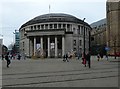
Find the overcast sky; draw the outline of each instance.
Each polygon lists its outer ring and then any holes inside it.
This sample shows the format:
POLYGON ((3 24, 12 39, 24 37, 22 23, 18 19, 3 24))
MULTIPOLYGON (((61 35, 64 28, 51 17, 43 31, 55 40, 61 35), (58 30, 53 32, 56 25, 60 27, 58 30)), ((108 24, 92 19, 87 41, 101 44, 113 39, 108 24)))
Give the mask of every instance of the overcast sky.
POLYGON ((13 33, 14 31, 19 29, 21 25, 33 18, 40 15, 49 13, 49 4, 50 6, 50 13, 63 13, 70 14, 80 19, 86 18, 86 20, 85 21, 90 24, 99 20, 106 18, 106 0, 0 0, 0 34, 4 35, 3 36, 3 44, 7 46, 12 43, 14 42, 14 35, 13 33))

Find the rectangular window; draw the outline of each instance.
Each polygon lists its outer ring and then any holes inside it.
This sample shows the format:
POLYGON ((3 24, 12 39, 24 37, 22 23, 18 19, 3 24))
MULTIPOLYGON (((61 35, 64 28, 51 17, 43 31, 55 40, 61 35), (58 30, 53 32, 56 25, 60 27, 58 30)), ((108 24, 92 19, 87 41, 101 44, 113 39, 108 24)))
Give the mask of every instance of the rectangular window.
POLYGON ((50 24, 50 29, 52 29, 52 24, 50 24))
POLYGON ((73 48, 73 51, 76 51, 76 48, 73 48))
POLYGON ((80 34, 80 29, 78 29, 78 34, 80 34))
POLYGON ((63 28, 66 28, 66 24, 63 24, 63 28))
POLYGON ((31 26, 31 30, 33 30, 33 26, 31 26))
POLYGON ((41 29, 44 29, 44 25, 41 25, 41 29))
POLYGON ((57 28, 57 24, 54 24, 54 29, 56 29, 57 28))
POLYGON ((70 24, 67 24, 67 30, 70 31, 70 24))
POLYGON ((23 48, 24 46, 24 41, 23 43, 23 48))
POLYGON ((80 42, 80 46, 82 46, 82 40, 78 41, 80 42))
POLYGON ((45 24, 45 29, 48 29, 48 24, 45 24))
POLYGON ((40 30, 40 25, 38 25, 38 30, 40 30))
POLYGON ((61 24, 58 24, 58 28, 60 29, 61 28, 61 24))
POLYGON ((74 40, 73 43, 74 46, 76 46, 76 40, 74 40))
POLYGON ((34 26, 34 30, 36 30, 36 26, 34 26))

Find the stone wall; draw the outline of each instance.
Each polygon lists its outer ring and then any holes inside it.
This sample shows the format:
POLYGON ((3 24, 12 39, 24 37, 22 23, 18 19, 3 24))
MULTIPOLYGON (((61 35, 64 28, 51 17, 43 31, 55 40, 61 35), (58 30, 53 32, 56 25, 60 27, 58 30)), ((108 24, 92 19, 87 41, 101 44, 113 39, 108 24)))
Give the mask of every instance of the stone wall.
POLYGON ((109 0, 108 0, 106 5, 107 19, 107 44, 110 48, 111 50, 109 52, 110 54, 114 54, 115 50, 116 52, 120 52, 120 0, 115 0, 114 2, 109 0))

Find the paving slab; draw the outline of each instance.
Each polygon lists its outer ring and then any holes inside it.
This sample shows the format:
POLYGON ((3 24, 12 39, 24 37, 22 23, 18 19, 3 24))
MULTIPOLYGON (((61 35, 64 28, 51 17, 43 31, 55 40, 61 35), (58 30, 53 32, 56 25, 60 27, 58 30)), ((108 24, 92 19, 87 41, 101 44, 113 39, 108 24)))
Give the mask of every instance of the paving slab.
POLYGON ((118 67, 119 62, 111 62, 117 60, 119 60, 119 58, 115 59, 112 57, 110 57, 108 61, 105 58, 99 61, 98 62, 96 56, 92 56, 91 59, 91 68, 85 67, 84 66, 81 62, 81 59, 79 60, 76 59, 78 58, 70 59, 69 62, 63 62, 61 58, 57 58, 37 59, 16 60, 11 60, 12 62, 10 66, 10 68, 6 68, 6 61, 1 61, 2 63, 2 78, 2 87, 118 87, 118 67))

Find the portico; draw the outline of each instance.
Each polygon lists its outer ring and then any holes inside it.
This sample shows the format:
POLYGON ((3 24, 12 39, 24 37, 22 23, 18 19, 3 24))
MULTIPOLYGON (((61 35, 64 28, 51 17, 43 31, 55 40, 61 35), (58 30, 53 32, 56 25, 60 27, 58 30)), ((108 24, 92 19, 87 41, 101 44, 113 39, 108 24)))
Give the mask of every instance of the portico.
POLYGON ((63 29, 59 30, 55 30, 57 31, 53 30, 53 31, 51 29, 52 33, 53 34, 49 33, 49 32, 50 31, 45 30, 46 31, 39 31, 41 32, 36 31, 35 33, 35 30, 33 35, 33 33, 31 34, 32 31, 27 31, 27 36, 30 43, 29 44, 29 50, 30 48, 29 56, 37 56, 42 57, 40 56, 49 57, 60 57, 64 55, 65 53, 65 37, 64 33, 65 34, 63 29), (41 33, 43 34, 40 34, 41 33), (37 34, 39 35, 36 35, 37 34))

